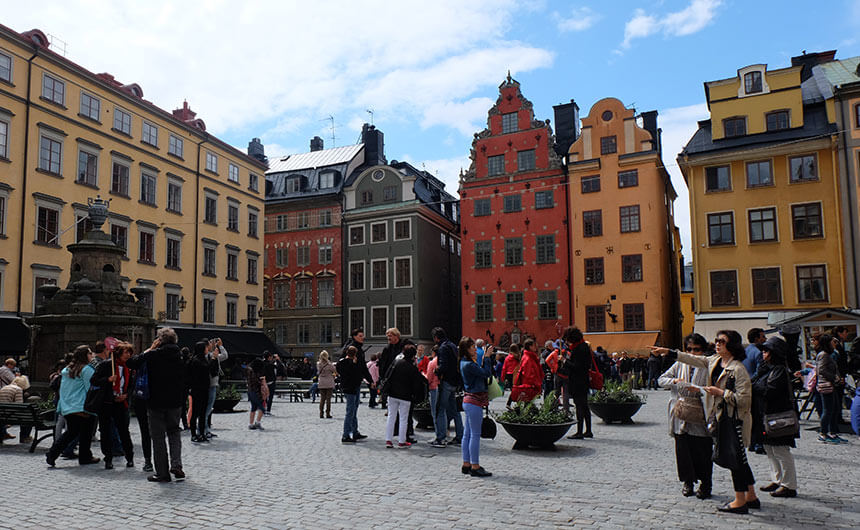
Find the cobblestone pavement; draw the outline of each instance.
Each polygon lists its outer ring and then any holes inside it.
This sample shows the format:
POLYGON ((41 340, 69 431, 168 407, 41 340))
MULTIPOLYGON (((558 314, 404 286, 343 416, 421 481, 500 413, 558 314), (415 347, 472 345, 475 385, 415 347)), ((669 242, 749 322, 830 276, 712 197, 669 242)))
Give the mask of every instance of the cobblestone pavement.
MULTIPOLYGON (((247 414, 215 415, 216 441, 195 446, 183 432, 183 459, 188 477, 185 482, 162 484, 147 483, 138 446, 137 468, 106 471, 100 466, 79 467, 74 461, 59 460, 56 469, 49 469, 44 462, 45 441, 33 455, 18 443, 0 446, 0 480, 7 485, 3 494, 5 516, 0 527, 23 528, 175 528, 179 527, 282 528, 473 528, 525 527, 650 528, 761 528, 860 527, 860 505, 853 493, 860 482, 860 439, 853 437, 850 444, 834 446, 819 444, 813 432, 804 431, 796 455, 801 495, 794 499, 774 499, 763 493, 761 510, 746 516, 717 514, 716 507, 732 496, 729 472, 715 467, 714 499, 682 498, 675 473, 673 451, 666 425, 667 391, 648 391, 648 401, 630 426, 594 424, 594 440, 562 440, 555 451, 511 451, 512 439, 500 428, 495 440, 482 440, 481 464, 495 474, 487 480, 461 475, 459 446, 436 450, 427 444, 433 433, 418 431, 419 444, 407 450, 384 449, 384 411, 359 408, 359 429, 370 438, 352 447, 340 444, 344 404, 334 405, 335 419, 319 420, 316 404, 276 402, 273 417, 264 418, 265 431, 247 431, 247 414)), ((759 487, 769 481, 769 466, 765 456, 749 455, 759 487)), ((139 439, 133 419, 132 436, 139 439)))

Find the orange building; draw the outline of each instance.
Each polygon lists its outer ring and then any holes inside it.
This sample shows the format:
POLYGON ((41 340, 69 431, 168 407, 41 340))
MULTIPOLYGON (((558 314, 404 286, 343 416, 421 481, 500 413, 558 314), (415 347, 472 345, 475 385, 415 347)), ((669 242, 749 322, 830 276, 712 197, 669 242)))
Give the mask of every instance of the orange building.
POLYGON ((661 145, 656 110, 638 115, 615 98, 604 98, 592 107, 588 116, 582 119, 581 135, 568 151, 571 234, 572 288, 574 322, 584 330, 593 347, 602 346, 608 351, 647 352, 647 346, 657 344, 676 346, 680 344, 679 265, 680 249, 675 239, 673 204, 676 194, 661 158, 661 145))

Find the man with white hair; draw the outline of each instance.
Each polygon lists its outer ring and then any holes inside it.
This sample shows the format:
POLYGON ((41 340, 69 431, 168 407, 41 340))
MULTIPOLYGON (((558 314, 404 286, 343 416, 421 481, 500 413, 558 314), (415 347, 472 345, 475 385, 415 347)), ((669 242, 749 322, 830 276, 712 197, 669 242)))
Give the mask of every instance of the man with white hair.
POLYGON ((2 366, 0 366, 0 388, 10 384, 16 376, 15 372, 16 362, 14 358, 8 358, 2 366))
POLYGON ((475 342, 476 346, 477 358, 477 362, 480 366, 482 363, 482 359, 484 354, 485 348, 484 349, 485 343, 484 339, 478 338, 475 342))
MULTIPOLYGON (((29 379, 25 376, 18 376, 13 378, 11 382, 0 389, 0 403, 24 403, 23 392, 30 387, 29 379)), ((14 435, 9 434, 6 429, 6 425, 0 425, 0 443, 4 440, 9 439, 13 439, 14 435)), ((21 427, 21 442, 29 441, 29 434, 31 427, 26 425, 21 427)))

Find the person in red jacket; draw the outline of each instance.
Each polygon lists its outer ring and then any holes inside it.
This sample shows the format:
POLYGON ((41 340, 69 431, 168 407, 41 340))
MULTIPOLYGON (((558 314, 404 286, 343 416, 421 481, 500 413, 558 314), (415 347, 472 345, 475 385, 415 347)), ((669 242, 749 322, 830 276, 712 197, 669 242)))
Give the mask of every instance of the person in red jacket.
POLYGON ((505 358, 503 365, 502 372, 503 380, 505 384, 505 388, 509 389, 513 387, 513 376, 519 366, 520 360, 520 347, 517 343, 510 346, 510 353, 505 358))
POLYGON ((543 373, 538 360, 535 341, 532 339, 528 339, 524 342, 522 356, 517 372, 514 377, 513 388, 509 398, 509 403, 512 401, 530 401, 540 394, 542 385, 543 373))

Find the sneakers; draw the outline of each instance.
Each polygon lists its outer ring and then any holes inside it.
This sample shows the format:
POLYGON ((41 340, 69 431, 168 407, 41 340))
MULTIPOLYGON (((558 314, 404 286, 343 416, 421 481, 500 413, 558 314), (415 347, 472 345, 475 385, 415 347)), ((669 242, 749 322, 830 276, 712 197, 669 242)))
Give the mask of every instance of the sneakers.
MULTIPOLYGON (((254 424, 249 424, 248 427, 249 430, 255 430, 258 428, 256 423, 252 423, 254 424)), ((193 438, 192 441, 194 441, 193 438)))
POLYGON ((153 472, 154 469, 152 463, 150 462, 145 462, 145 463, 142 469, 145 472, 153 472))
POLYGON ((392 441, 387 441, 386 440, 385 445, 387 449, 392 449, 394 446, 392 441))
POLYGON ((840 443, 838 441, 825 434, 819 434, 818 439, 818 440, 823 443, 836 444, 840 443))
POLYGON ((255 428, 258 430, 265 430, 259 421, 255 423, 255 428))
POLYGON ((344 444, 352 444, 356 443, 356 439, 348 436, 345 436, 344 438, 343 436, 341 442, 344 444))
POLYGON ((147 481, 154 482, 163 483, 167 483, 171 482, 171 478, 168 476, 164 477, 160 477, 156 475, 151 475, 147 477, 147 481))
POLYGON ((404 449, 407 448, 411 447, 412 444, 409 442, 404 442, 402 443, 398 443, 398 448, 404 449))
POLYGON ((411 444, 417 444, 418 442, 419 441, 415 438, 411 436, 407 437, 407 442, 409 442, 411 444))
POLYGON ((828 435, 828 437, 832 441, 836 443, 842 444, 843 443, 848 443, 850 442, 846 439, 842 438, 837 434, 832 433, 828 435))
POLYGON ((170 473, 172 473, 176 479, 177 481, 186 479, 186 475, 181 467, 178 468, 176 468, 170 469, 170 473))
POLYGON ((447 444, 445 440, 440 440, 436 439, 438 440, 433 440, 430 444, 431 447, 438 448, 443 448, 447 447, 447 444))
POLYGON ((354 439, 356 440, 360 440, 365 439, 369 436, 359 433, 355 433, 354 435, 354 439))
POLYGON ((461 445, 461 439, 459 438, 454 438, 446 443, 448 443, 450 445, 461 445))

